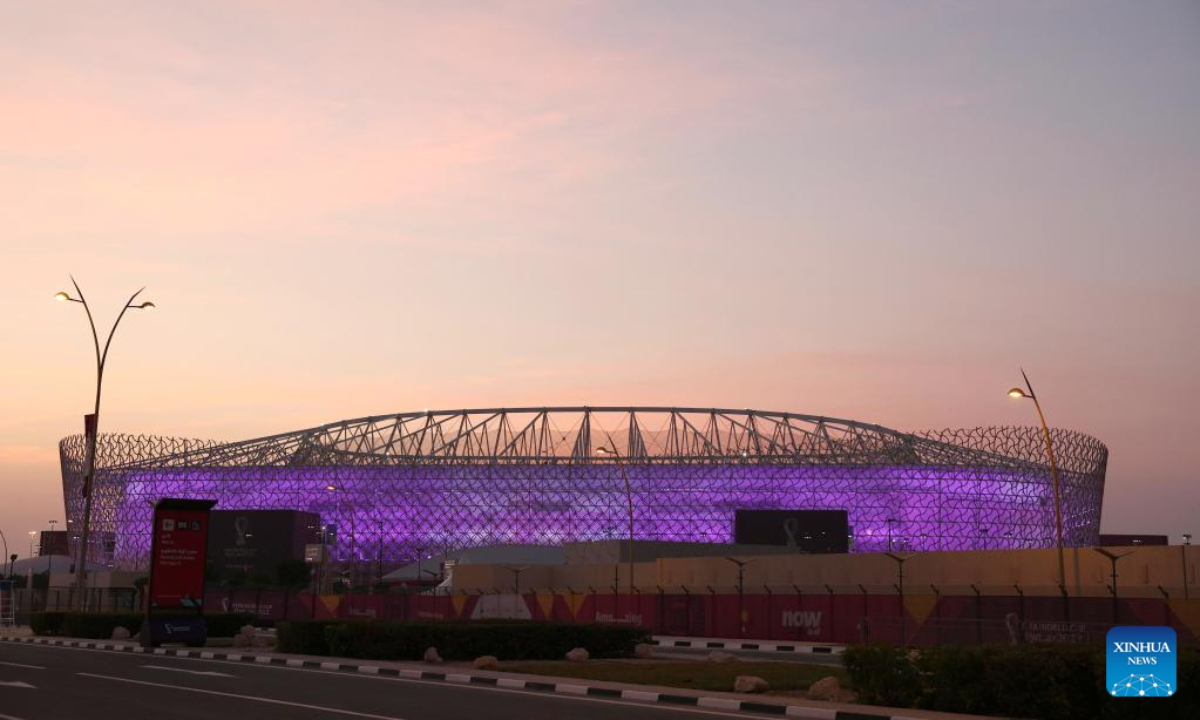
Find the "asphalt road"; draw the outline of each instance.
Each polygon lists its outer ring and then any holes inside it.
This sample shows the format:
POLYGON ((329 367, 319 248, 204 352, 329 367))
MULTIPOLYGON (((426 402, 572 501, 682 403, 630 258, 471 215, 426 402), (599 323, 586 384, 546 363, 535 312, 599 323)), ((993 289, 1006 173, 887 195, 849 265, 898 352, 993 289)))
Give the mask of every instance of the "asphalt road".
POLYGON ((740 714, 595 698, 576 698, 556 694, 278 667, 0 642, 0 720, 22 720, 172 718, 237 720, 243 718, 384 718, 390 720, 536 718, 667 720, 684 716, 747 717, 740 714))

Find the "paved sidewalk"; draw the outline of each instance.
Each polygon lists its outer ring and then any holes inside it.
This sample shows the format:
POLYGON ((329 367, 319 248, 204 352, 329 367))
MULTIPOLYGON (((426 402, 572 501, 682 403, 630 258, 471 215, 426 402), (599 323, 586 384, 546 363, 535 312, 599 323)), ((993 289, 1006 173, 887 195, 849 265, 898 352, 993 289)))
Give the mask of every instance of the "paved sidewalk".
POLYGON ((532 675, 509 672, 476 670, 467 663, 451 663, 436 665, 408 662, 371 661, 284 653, 261 649, 190 649, 178 647, 143 648, 135 642, 60 638, 0 636, 0 642, 21 642, 105 651, 138 653, 204 660, 253 663, 300 670, 340 672, 425 681, 485 685, 503 688, 675 705, 818 720, 963 720, 982 717, 926 711, 812 701, 784 696, 725 693, 532 675))

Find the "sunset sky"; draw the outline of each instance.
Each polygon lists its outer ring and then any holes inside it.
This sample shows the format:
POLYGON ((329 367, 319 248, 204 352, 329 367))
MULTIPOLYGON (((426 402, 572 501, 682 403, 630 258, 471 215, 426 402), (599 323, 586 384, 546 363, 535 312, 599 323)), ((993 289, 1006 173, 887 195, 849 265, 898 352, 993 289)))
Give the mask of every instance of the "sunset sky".
POLYGON ((417 409, 568 404, 640 404, 745 407, 850 417, 902 429, 1036 423, 1032 406, 1004 396, 1027 368, 1052 424, 1096 435, 1111 449, 1103 518, 1105 532, 1200 533, 1200 133, 1200 3, 1180 2, 563 2, 0 2, 0 525, 13 551, 27 554, 27 532, 64 519, 57 440, 80 431, 94 391, 93 352, 82 307, 52 301, 74 273, 105 326, 138 286, 160 309, 127 317, 113 346, 101 430, 236 440, 358 416, 417 409))

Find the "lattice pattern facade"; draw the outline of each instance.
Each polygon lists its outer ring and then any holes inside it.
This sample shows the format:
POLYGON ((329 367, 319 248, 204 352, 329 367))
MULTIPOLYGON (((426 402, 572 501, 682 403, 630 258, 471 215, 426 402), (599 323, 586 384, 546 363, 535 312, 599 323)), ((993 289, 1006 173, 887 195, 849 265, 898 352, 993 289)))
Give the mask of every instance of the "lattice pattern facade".
MULTIPOLYGON (((148 564, 152 503, 166 496, 217 499, 217 509, 293 509, 314 512, 337 529, 336 560, 393 566, 449 550, 502 543, 558 544, 568 541, 623 538, 628 534, 628 502, 617 458, 596 451, 600 445, 616 448, 631 483, 637 539, 730 543, 737 509, 847 509, 856 551, 937 550, 1050 547, 1055 544, 1052 484, 1040 428, 1011 428, 902 432, 854 421, 777 412, 675 408, 530 408, 419 412, 350 420, 301 431, 234 443, 104 434, 99 443, 93 510, 92 560, 130 568, 148 564)), ((1071 547, 1096 543, 1108 449, 1093 437, 1057 429, 1051 432, 1061 472, 1064 540, 1071 547)), ((59 445, 68 518, 78 528, 82 517, 83 436, 72 436, 59 445)))

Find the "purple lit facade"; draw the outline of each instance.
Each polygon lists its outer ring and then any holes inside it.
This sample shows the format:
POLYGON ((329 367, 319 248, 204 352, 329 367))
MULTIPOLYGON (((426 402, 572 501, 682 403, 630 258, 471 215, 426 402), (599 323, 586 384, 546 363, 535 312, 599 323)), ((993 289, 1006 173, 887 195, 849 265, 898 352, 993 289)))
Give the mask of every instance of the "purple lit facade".
MULTIPOLYGON (((1036 432, 1027 428, 910 434, 850 422, 779 413, 666 409, 586 409, 465 411, 401 415, 353 421, 245 443, 219 444, 115 436, 101 444, 109 459, 97 477, 96 528, 107 543, 91 548, 95 559, 123 567, 144 567, 149 554, 151 503, 166 496, 218 499, 218 509, 295 509, 316 513, 336 530, 335 560, 400 566, 416 557, 468 547, 510 543, 556 545, 571 541, 625 538, 628 531, 627 498, 617 461, 593 451, 596 444, 615 440, 632 487, 636 538, 651 540, 731 543, 736 509, 846 509, 856 552, 1049 547, 1054 545, 1053 495, 1049 471, 1038 458, 1036 432), (141 457, 147 443, 161 443, 141 457)), ((1064 541, 1069 545, 1092 544, 1098 535, 1106 449, 1089 437, 1056 431, 1062 458, 1064 541)), ((69 518, 79 512, 75 453, 69 437, 62 449, 69 518)))

